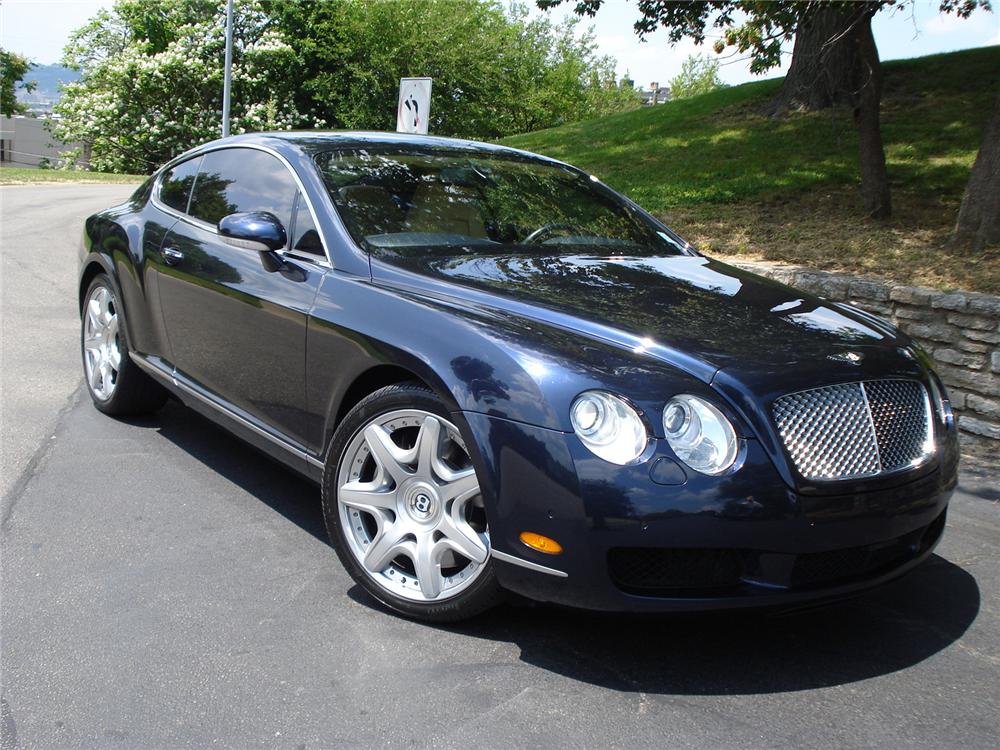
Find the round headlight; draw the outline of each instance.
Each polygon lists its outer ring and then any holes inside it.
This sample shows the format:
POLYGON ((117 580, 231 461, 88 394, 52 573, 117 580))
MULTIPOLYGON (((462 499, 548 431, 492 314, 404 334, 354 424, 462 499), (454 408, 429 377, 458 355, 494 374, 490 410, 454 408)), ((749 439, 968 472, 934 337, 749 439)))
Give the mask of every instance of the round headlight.
POLYGON ((587 448, 599 457, 610 462, 623 465, 633 462, 642 455, 648 442, 647 431, 639 414, 624 400, 612 394, 601 391, 589 391, 579 395, 571 406, 570 417, 574 431, 587 448))
POLYGON ((694 470, 709 475, 720 475, 732 466, 738 456, 738 444, 735 431, 728 419, 711 403, 694 395, 682 394, 671 399, 666 405, 663 412, 663 423, 666 439, 678 458, 694 470))

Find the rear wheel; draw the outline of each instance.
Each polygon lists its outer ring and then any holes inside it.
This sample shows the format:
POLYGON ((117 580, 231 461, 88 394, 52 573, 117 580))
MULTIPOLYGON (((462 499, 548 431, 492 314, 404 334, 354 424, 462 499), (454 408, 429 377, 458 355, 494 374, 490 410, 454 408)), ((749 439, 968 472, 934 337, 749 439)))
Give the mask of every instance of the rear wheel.
POLYGON ((86 386, 95 405, 100 411, 112 415, 142 414, 157 410, 166 402, 167 392, 134 364, 128 356, 129 349, 125 329, 123 312, 109 278, 104 274, 98 274, 88 287, 82 312, 81 331, 81 346, 86 386))
POLYGON ((348 415, 337 430, 328 459, 323 483, 324 511, 329 535, 345 568, 372 596, 403 615, 431 621, 450 621, 468 618, 496 604, 501 598, 490 556, 490 541, 483 498, 468 450, 442 402, 428 389, 416 383, 388 386, 363 399, 348 415))

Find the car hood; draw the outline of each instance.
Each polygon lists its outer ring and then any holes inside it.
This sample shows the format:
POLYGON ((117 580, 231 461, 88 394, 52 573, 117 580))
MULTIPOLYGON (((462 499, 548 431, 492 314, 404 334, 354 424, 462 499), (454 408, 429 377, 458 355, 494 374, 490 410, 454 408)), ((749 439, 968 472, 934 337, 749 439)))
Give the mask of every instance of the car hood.
POLYGON ((510 255, 504 256, 397 258, 391 262, 414 272, 574 316, 584 331, 588 322, 623 331, 646 342, 662 344, 696 358, 719 370, 761 373, 819 366, 826 371, 846 364, 849 372, 858 372, 858 366, 845 356, 850 352, 864 358, 889 352, 899 358, 900 335, 892 328, 863 313, 703 256, 603 257, 580 255, 537 257, 510 255))

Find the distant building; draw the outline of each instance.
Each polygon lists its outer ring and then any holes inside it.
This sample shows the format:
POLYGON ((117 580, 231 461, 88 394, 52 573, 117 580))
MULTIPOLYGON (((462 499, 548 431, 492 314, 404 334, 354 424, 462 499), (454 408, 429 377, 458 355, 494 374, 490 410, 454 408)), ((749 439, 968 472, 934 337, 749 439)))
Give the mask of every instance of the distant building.
MULTIPOLYGON (((12 118, 6 117, 0 118, 0 160, 5 165, 24 167, 37 167, 44 164, 55 166, 60 162, 60 152, 78 148, 80 144, 66 144, 56 139, 49 130, 52 118, 25 116, 16 116, 12 118)), ((81 166, 85 166, 87 154, 86 148, 81 166)))
POLYGON ((17 97, 19 101, 27 107, 27 114, 35 116, 44 116, 52 114, 54 105, 59 101, 59 95, 53 96, 43 92, 19 93, 17 97))
POLYGON ((662 104, 666 103, 670 100, 671 96, 669 87, 659 86, 654 89, 643 89, 638 92, 641 99, 644 105, 650 106, 654 104, 654 94, 656 104, 662 104))

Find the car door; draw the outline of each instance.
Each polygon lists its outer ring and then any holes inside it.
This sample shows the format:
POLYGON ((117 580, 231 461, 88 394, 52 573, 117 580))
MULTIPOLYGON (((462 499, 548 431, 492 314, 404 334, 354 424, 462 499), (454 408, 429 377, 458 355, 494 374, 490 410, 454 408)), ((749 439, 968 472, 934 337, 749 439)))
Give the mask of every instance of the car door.
POLYGON ((214 397, 300 443, 304 442, 306 328, 308 315, 328 264, 306 203, 288 166, 272 154, 256 149, 237 147, 211 151, 203 155, 186 210, 164 238, 158 263, 161 313, 177 371, 214 397), (280 219, 291 241, 281 253, 285 264, 276 271, 267 270, 257 252, 226 245, 217 232, 218 221, 228 214, 249 211, 269 211, 280 219))

